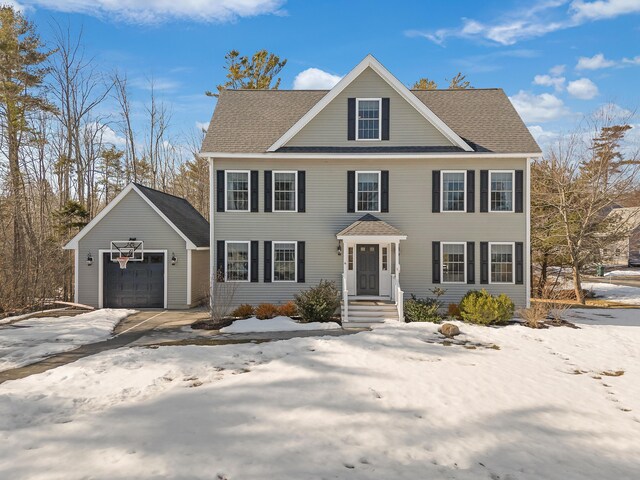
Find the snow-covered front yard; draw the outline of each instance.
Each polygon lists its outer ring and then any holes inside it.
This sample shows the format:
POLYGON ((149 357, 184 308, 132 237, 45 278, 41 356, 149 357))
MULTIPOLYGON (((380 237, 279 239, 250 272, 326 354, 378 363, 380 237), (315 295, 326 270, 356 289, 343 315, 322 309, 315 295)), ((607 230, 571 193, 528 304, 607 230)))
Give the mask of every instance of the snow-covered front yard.
POLYGON ((116 309, 103 309, 72 316, 37 318, 19 321, 10 326, 0 328, 0 371, 31 364, 49 356, 74 349, 82 345, 97 342, 109 338, 117 323, 135 311, 130 310, 116 309))
POLYGON ((313 337, 259 344, 131 348, 102 353, 32 377, 0 385, 0 478, 59 479, 171 478, 194 479, 446 479, 637 479, 640 471, 640 317, 637 310, 581 310, 572 318, 582 329, 562 327, 536 331, 517 325, 498 329, 460 325, 468 346, 444 345, 432 324, 390 324, 368 332, 338 337, 313 337))

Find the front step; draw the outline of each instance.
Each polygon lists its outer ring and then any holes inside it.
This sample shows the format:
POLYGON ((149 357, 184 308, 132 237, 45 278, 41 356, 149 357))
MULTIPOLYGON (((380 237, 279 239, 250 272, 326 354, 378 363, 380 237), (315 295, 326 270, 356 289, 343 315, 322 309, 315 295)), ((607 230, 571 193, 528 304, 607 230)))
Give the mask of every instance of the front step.
POLYGON ((350 300, 348 304, 348 322, 343 322, 343 326, 347 327, 366 326, 383 323, 386 321, 398 321, 397 306, 393 303, 388 301, 368 300, 350 300))

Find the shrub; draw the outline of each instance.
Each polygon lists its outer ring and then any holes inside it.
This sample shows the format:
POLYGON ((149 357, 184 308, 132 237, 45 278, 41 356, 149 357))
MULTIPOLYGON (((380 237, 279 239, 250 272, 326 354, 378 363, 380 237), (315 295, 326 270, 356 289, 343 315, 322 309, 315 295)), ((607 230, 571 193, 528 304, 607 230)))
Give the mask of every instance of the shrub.
POLYGON ((255 313, 255 312, 254 308, 250 305, 246 304, 239 305, 231 314, 233 317, 246 319, 247 318, 252 317, 255 313))
POLYGON ((404 302, 404 306, 405 322, 428 322, 439 323, 442 318, 438 311, 442 305, 441 302, 436 299, 428 298, 418 298, 412 294, 410 299, 404 302))
POLYGON ((279 313, 279 307, 273 304, 267 303, 262 303, 256 308, 255 313, 256 317, 261 320, 275 318, 279 313))
POLYGON ((280 306, 279 307, 279 315, 285 316, 288 317, 293 317, 297 315, 297 308, 294 302, 292 301, 288 301, 288 302, 280 306))
POLYGON ((461 315, 460 309, 458 305, 459 304, 452 303, 448 305, 448 311, 447 316, 453 318, 460 320, 462 318, 461 315))
POLYGON ((460 308, 462 319, 467 322, 484 325, 493 325, 504 324, 511 320, 513 316, 515 307, 513 302, 509 297, 504 294, 497 296, 493 296, 484 289, 480 291, 469 291, 463 298, 460 303, 460 308))
POLYGON ((303 322, 329 322, 340 305, 340 293, 334 282, 321 280, 319 284, 300 293, 295 295, 295 304, 303 322))
POLYGON ((545 328, 545 324, 550 312, 550 305, 544 302, 533 302, 529 308, 525 308, 518 310, 518 314, 522 319, 525 326, 536 329, 541 328, 545 328))

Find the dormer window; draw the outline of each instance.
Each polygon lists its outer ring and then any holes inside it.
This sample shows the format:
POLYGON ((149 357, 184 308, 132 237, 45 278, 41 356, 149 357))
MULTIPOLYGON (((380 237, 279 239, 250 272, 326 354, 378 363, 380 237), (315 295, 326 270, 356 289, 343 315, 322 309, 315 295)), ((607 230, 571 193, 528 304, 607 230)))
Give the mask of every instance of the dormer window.
POLYGON ((382 98, 357 98, 356 103, 357 119, 356 140, 381 140, 381 122, 382 98))

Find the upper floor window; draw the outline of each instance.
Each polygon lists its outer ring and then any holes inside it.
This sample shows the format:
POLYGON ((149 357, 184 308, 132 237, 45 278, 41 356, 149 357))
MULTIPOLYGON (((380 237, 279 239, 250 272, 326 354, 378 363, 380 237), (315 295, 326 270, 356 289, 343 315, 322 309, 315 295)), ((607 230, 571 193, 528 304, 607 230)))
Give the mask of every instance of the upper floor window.
POLYGON ((356 140, 381 140, 381 135, 380 121, 381 117, 381 108, 382 98, 366 98, 356 100, 357 119, 356 140))
POLYGON ((226 184, 226 211, 233 211, 248 212, 250 208, 250 203, 249 199, 250 193, 250 171, 226 171, 225 186, 226 184))
POLYGON ((442 243, 442 283, 466 283, 465 274, 465 264, 466 244, 463 242, 457 242, 453 243, 442 243))
POLYGON ((274 171, 272 179, 273 183, 273 210, 277 212, 293 212, 297 211, 297 172, 293 171, 274 171))
POLYGON ((514 243, 490 243, 489 247, 490 251, 490 283, 514 283, 514 243))
POLYGON ((296 242, 273 242, 273 282, 296 282, 296 242))
POLYGON ((379 202, 380 192, 380 172, 356 172, 357 196, 356 212, 364 212, 368 211, 373 212, 380 212, 380 206, 379 202))
POLYGON ((225 243, 226 249, 226 281, 249 281, 249 246, 250 242, 232 242, 230 241, 225 243))
POLYGON ((442 212, 462 212, 466 211, 466 171, 442 171, 442 212))
POLYGON ((513 204, 514 171, 490 171, 490 212, 514 212, 513 204))

